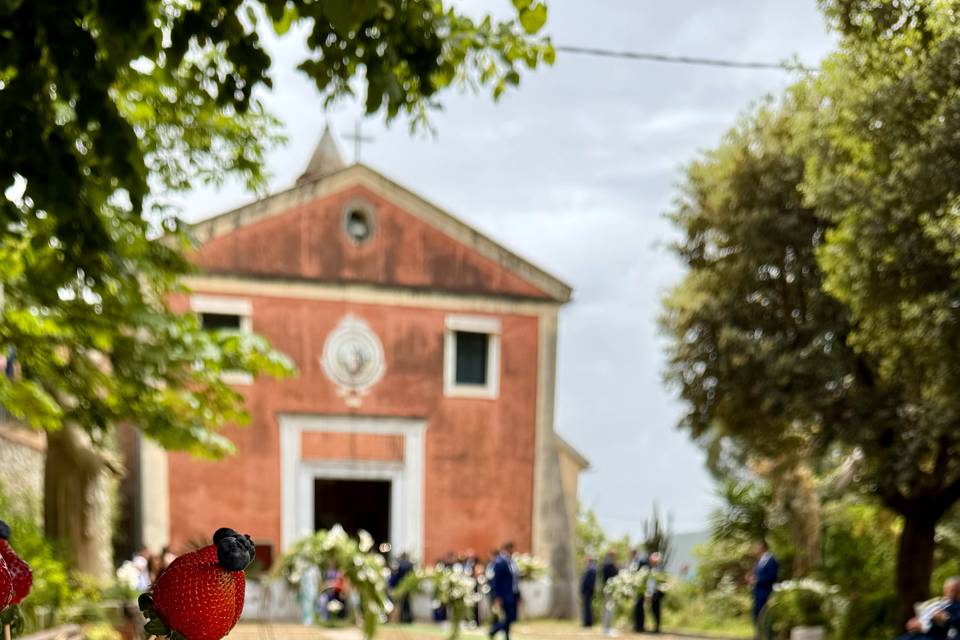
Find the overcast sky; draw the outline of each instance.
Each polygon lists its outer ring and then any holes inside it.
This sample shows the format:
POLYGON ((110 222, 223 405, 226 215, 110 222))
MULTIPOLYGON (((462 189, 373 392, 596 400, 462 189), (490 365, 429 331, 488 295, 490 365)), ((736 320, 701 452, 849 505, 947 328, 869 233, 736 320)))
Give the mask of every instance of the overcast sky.
MULTIPOLYGON (((662 383, 663 343, 656 325, 662 294, 681 277, 681 269, 665 248, 674 233, 662 215, 672 204, 683 165, 711 146, 751 103, 788 85, 791 76, 779 71, 736 70, 615 60, 560 54, 555 66, 526 76, 519 88, 494 105, 488 95, 450 94, 444 98, 444 111, 433 118, 436 136, 411 136, 405 121, 386 127, 375 117, 364 122, 364 132, 376 140, 363 148, 361 160, 471 224, 574 286, 574 300, 561 314, 557 431, 587 456, 593 468, 581 478, 581 502, 594 509, 609 532, 638 534, 654 500, 672 516, 677 532, 702 531, 713 504, 713 487, 698 449, 675 426, 682 408, 662 383)), ((795 55, 805 63, 815 64, 832 45, 813 0, 550 0, 549 31, 556 43, 696 56, 779 62, 795 55)), ((302 41, 289 37, 271 41, 275 86, 265 103, 286 125, 289 143, 269 156, 272 191, 290 186, 301 172, 327 121, 340 135, 352 131, 360 110, 349 101, 325 111, 312 85, 293 69, 304 56, 302 41)), ((218 192, 198 191, 185 200, 185 217, 195 221, 252 199, 239 185, 229 185, 218 192)), ((462 3, 472 9, 507 9, 508 0, 478 0, 462 3)), ((341 140, 341 149, 352 159, 353 145, 341 140)))

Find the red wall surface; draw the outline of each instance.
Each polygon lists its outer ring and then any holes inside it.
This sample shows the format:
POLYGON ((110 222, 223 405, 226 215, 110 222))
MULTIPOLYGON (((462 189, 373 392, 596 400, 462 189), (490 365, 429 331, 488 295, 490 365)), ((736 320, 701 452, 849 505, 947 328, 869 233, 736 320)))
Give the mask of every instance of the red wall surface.
POLYGON ((292 208, 287 212, 258 221, 206 242, 194 261, 209 273, 240 274, 314 280, 329 283, 369 283, 423 289, 546 299, 547 295, 515 274, 485 257, 362 186, 356 186, 327 197, 313 200, 292 208), (369 203, 375 209, 373 238, 360 246, 353 245, 342 231, 344 209, 357 200, 369 203))
MULTIPOLYGON (((237 444, 237 456, 213 463, 176 453, 169 455, 171 543, 175 549, 194 539, 206 539, 220 525, 250 533, 258 543, 280 544, 280 473, 278 413, 412 417, 426 420, 424 560, 432 562, 448 551, 474 549, 483 554, 509 537, 523 550, 529 550, 531 539, 538 353, 538 318, 532 315, 497 315, 502 324, 499 397, 495 399, 451 398, 443 395, 443 341, 445 317, 458 311, 261 296, 242 296, 252 302, 252 327, 295 361, 300 374, 288 380, 259 379, 252 385, 236 387, 244 394, 251 419, 249 426, 228 428, 227 435, 237 444), (387 371, 356 409, 349 408, 322 370, 320 359, 326 337, 349 312, 366 322, 383 343, 387 371)), ((368 244, 357 248, 347 243, 338 226, 344 202, 360 194, 353 190, 299 207, 290 213, 256 223, 206 244, 196 261, 209 271, 300 276, 322 282, 353 279, 386 284, 514 295, 543 296, 529 284, 385 201, 377 201, 377 233, 368 244)), ((337 444, 337 456, 364 448, 337 444)), ((171 300, 177 309, 188 309, 186 297, 171 300)))

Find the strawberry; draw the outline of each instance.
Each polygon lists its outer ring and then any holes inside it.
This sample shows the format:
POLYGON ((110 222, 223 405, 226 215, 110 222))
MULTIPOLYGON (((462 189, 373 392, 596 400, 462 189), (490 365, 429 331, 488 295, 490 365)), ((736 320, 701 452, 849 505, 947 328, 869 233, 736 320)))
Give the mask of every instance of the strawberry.
POLYGON ((214 535, 214 544, 177 558, 156 580, 150 596, 141 596, 141 608, 151 620, 147 625, 147 632, 156 635, 169 635, 163 631, 179 634, 186 640, 221 640, 234 627, 242 612, 245 589, 244 570, 253 559, 253 545, 248 536, 242 536, 230 529, 223 528, 214 535))
POLYGON ((6 562, 0 556, 0 612, 3 612, 11 602, 14 594, 14 586, 13 577, 7 566, 6 562))
POLYGON ((31 588, 33 579, 29 565, 20 558, 9 544, 10 527, 0 519, 0 556, 5 562, 12 579, 13 587, 13 596, 10 604, 17 605, 27 596, 31 588))

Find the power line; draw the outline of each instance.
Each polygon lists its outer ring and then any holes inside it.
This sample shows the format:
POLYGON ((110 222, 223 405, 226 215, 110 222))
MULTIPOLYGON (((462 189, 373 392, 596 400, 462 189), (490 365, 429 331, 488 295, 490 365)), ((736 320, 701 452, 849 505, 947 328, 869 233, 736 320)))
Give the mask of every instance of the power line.
POLYGON ((655 62, 733 68, 790 71, 802 71, 811 72, 816 69, 801 64, 785 62, 781 63, 746 61, 739 61, 720 59, 683 56, 676 56, 645 52, 621 51, 599 48, 560 45, 555 47, 556 51, 567 53, 600 57, 625 59, 655 62))

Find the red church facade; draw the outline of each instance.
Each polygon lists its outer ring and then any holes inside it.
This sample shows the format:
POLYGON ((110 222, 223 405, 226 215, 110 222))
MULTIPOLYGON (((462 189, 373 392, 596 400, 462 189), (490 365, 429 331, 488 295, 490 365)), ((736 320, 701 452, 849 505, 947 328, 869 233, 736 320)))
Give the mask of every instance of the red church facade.
POLYGON ((553 433, 557 317, 570 295, 568 286, 364 165, 343 166, 328 132, 296 187, 195 225, 197 275, 187 280, 190 292, 171 301, 177 310, 198 312, 206 325, 259 333, 294 361, 298 374, 285 380, 230 378, 244 396, 251 423, 226 430, 238 453, 224 461, 210 462, 149 448, 141 461, 144 540, 179 547, 226 524, 250 533, 258 544, 277 554, 298 538, 335 521, 371 530, 375 537, 430 563, 449 551, 475 550, 483 554, 506 539, 553 562, 564 576, 572 565, 571 485, 563 479, 561 459, 571 451, 553 433))

